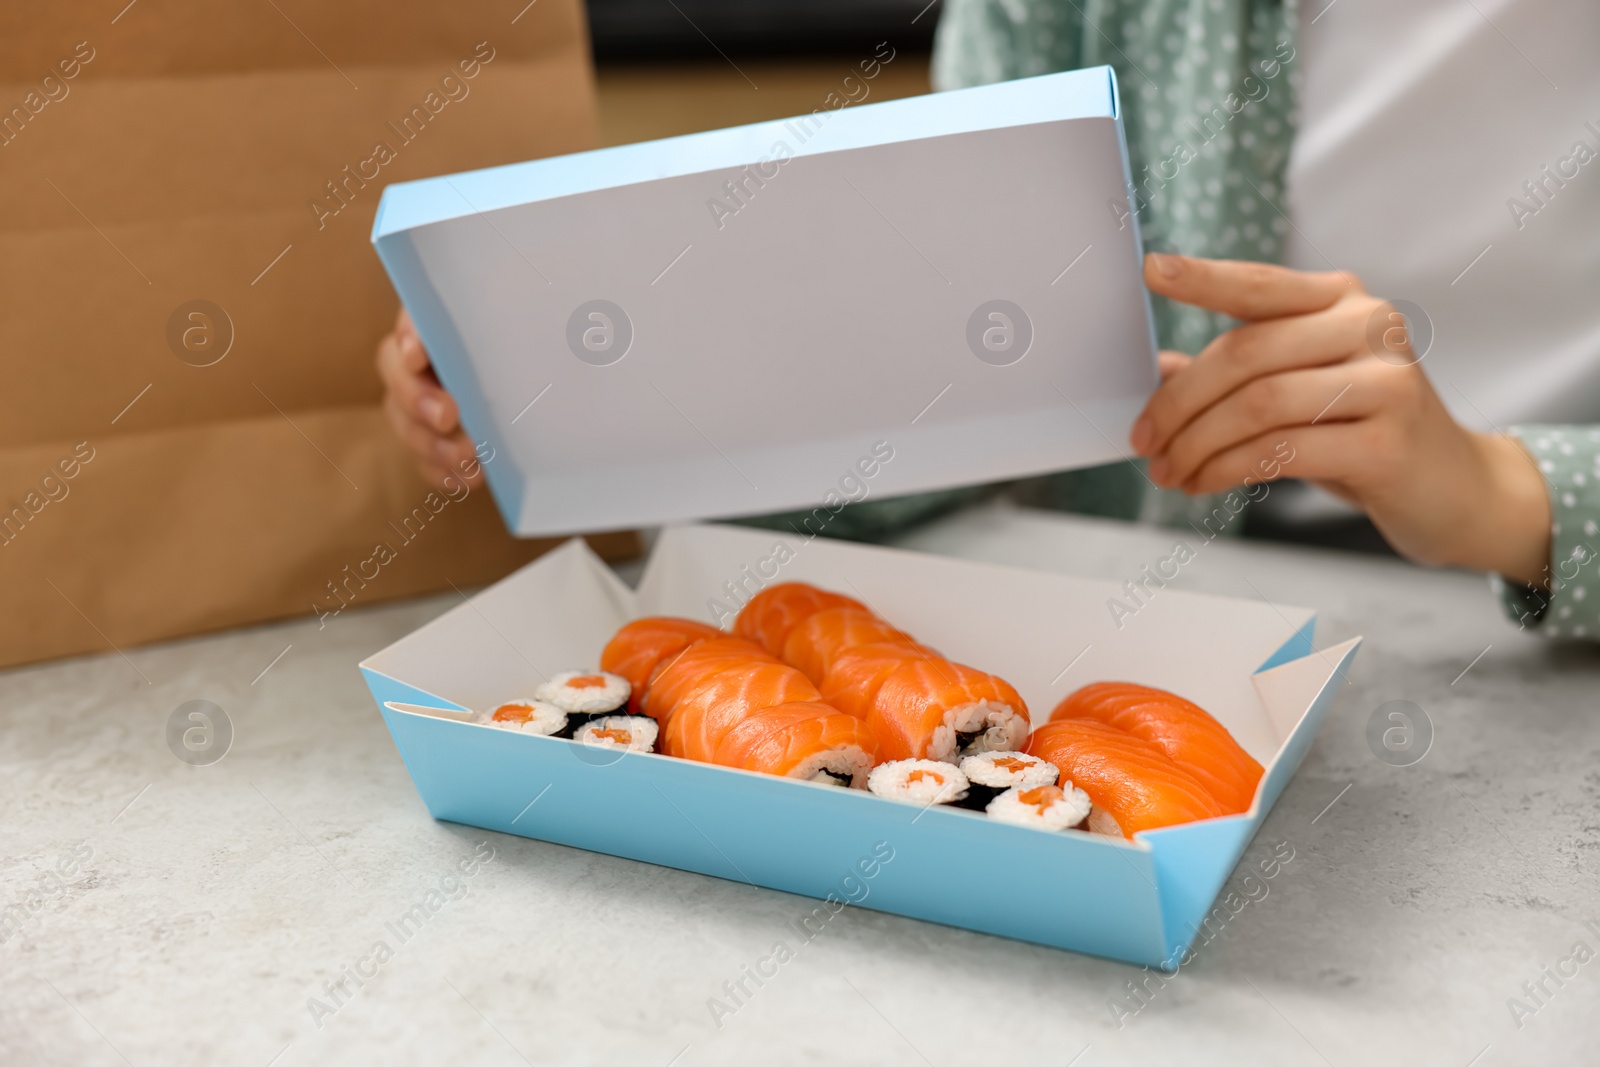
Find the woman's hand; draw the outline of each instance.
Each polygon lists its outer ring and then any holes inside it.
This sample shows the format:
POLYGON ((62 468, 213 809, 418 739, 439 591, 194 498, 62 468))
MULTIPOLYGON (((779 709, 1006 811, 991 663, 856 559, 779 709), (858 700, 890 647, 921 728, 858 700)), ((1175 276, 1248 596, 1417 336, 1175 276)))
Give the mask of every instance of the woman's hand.
POLYGON ((1216 492, 1280 477, 1302 477, 1363 508, 1397 551, 1418 561, 1494 571, 1538 586, 1548 583, 1551 511, 1542 474, 1520 444, 1509 437, 1471 432, 1454 422, 1418 365, 1400 314, 1345 273, 1305 273, 1268 265, 1148 254, 1144 275, 1151 292, 1232 316, 1244 323, 1214 340, 1197 357, 1161 352, 1162 383, 1133 427, 1129 442, 1148 462, 1152 481, 1192 493, 1216 492))
POLYGON ((384 409, 397 435, 416 455, 423 478, 433 485, 448 488, 444 479, 452 476, 476 487, 484 477, 472 443, 460 426, 458 409, 453 399, 442 389, 406 310, 400 309, 395 328, 380 341, 376 358, 377 371, 385 386, 384 409))

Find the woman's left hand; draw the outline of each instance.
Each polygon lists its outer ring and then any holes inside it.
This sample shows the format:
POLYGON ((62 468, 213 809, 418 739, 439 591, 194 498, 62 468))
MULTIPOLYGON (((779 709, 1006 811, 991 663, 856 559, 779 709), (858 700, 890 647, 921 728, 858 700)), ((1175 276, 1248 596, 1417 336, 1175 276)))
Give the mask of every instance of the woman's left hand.
POLYGON ((1151 292, 1232 316, 1243 324, 1213 340, 1197 357, 1161 352, 1162 383, 1133 427, 1129 443, 1149 461, 1149 476, 1158 484, 1200 494, 1289 476, 1304 478, 1363 508, 1397 551, 1416 560, 1490 570, 1537 585, 1546 584, 1551 518, 1543 477, 1521 445, 1509 437, 1476 433, 1456 424, 1423 373, 1399 312, 1346 273, 1309 273, 1263 264, 1152 254, 1146 257, 1144 277, 1151 292))

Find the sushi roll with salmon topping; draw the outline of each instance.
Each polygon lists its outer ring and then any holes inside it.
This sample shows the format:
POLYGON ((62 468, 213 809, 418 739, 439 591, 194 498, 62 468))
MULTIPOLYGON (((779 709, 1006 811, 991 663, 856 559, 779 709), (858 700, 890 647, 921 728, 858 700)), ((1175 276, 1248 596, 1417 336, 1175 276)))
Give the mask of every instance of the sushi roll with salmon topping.
POLYGON ((780 661, 752 641, 724 635, 719 637, 699 642, 660 664, 648 685, 641 712, 665 724, 683 696, 719 671, 761 662, 776 664, 780 661))
POLYGON ((962 757, 958 765, 970 782, 969 793, 961 806, 980 811, 985 810, 990 802, 1006 791, 1014 788, 1027 789, 1056 785, 1059 777, 1058 768, 1042 759, 1018 751, 996 751, 962 757))
POLYGON ((568 714, 561 708, 538 699, 524 698, 501 704, 484 714, 480 721, 491 726, 545 736, 560 736, 568 730, 568 714))
POLYGON ((1087 794, 1069 783, 1066 787, 1051 785, 1008 789, 989 802, 985 809, 987 814, 997 821, 1048 831, 1062 831, 1083 827, 1091 812, 1092 804, 1087 794))
POLYGON ((718 762, 716 755, 724 736, 749 717, 768 708, 796 702, 817 702, 820 695, 807 678, 793 667, 774 661, 751 661, 740 665, 724 667, 701 675, 695 684, 686 686, 665 720, 664 751, 670 755, 707 762, 718 762))
POLYGON ((816 612, 790 630, 780 657, 802 671, 815 683, 821 684, 835 661, 843 654, 856 647, 887 642, 910 642, 909 636, 890 625, 868 611, 851 607, 836 607, 816 612))
POLYGON ((562 708, 571 716, 595 716, 619 713, 628 704, 631 688, 627 680, 617 675, 602 671, 567 671, 559 674, 535 689, 535 698, 562 708))
POLYGON ((623 677, 631 686, 630 713, 641 714, 648 683, 661 665, 698 642, 723 636, 723 631, 691 619, 661 616, 637 619, 621 627, 606 645, 599 660, 602 671, 623 677))
POLYGON ((866 606, 848 597, 799 582, 786 582, 770 586, 755 594, 740 610, 734 621, 733 634, 758 642, 774 656, 781 656, 791 630, 815 613, 829 608, 848 607, 866 611, 866 606))
POLYGON ((865 788, 877 748, 876 739, 861 721, 824 704, 811 701, 780 704, 754 711, 724 733, 713 754, 715 764, 836 786, 865 788))
POLYGON ((882 763, 872 769, 868 777, 868 789, 876 795, 899 802, 926 807, 938 804, 952 804, 964 798, 969 786, 966 776, 955 766, 947 762, 923 759, 903 759, 882 763))
POLYGON ((1158 746, 1119 729, 1093 720, 1066 718, 1047 723, 1033 733, 1025 751, 1057 765, 1064 779, 1086 792, 1095 807, 1090 828, 1096 832, 1114 832, 1131 839, 1136 832, 1226 815, 1224 808, 1195 776, 1167 756, 1158 746))
POLYGON ((1247 811, 1264 772, 1261 764, 1249 755, 1214 717, 1190 701, 1167 691, 1129 683, 1094 683, 1067 696, 1054 710, 1050 720, 1087 719, 1113 726, 1156 745, 1175 762, 1195 776, 1231 815, 1247 811))
POLYGON ((936 652, 908 640, 857 646, 847 650, 834 660, 819 688, 823 701, 846 713, 864 720, 870 712, 879 690, 886 679, 903 663, 919 660, 943 660, 936 652))
POLYGON ((655 752, 658 735, 658 724, 648 716, 609 715, 592 719, 576 729, 573 740, 591 746, 619 748, 640 752, 655 752))
POLYGON ((1016 690, 1000 678, 963 665, 940 659, 917 659, 904 662, 883 681, 865 720, 880 738, 880 754, 887 759, 932 759, 955 763, 961 755, 990 751, 1011 751, 1021 748, 1029 732, 1028 708, 1016 690))

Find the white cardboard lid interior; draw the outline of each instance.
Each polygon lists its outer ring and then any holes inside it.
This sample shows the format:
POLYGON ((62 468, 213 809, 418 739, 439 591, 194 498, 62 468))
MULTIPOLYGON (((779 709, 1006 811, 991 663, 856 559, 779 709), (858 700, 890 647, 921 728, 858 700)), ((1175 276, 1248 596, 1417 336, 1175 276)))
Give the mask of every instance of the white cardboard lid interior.
POLYGON ((493 448, 487 476, 509 527, 526 536, 818 507, 831 491, 851 493, 869 456, 873 496, 898 494, 1110 462, 1156 380, 1153 338, 1135 220, 1117 209, 1129 181, 1114 84, 1107 67, 947 93, 389 187, 373 239, 474 439, 493 448))

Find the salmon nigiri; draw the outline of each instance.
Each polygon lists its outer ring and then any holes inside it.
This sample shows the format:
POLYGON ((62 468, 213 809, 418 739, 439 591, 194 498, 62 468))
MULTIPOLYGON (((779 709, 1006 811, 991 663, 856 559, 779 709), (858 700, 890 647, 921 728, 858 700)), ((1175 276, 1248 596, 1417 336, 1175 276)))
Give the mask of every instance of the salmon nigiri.
POLYGON ((876 756, 877 740, 863 722, 820 702, 793 702, 753 711, 724 734, 714 753, 714 762, 720 765, 819 782, 863 788, 876 756))
POLYGON ((880 756, 886 760, 926 758, 954 762, 959 754, 992 750, 1007 751, 1019 748, 1028 734, 1028 709, 1017 691, 999 677, 936 657, 905 661, 883 680, 865 721, 879 738, 880 756))
POLYGON ((670 617, 648 617, 635 620, 621 627, 604 648, 600 661, 601 670, 624 677, 631 685, 629 706, 632 714, 641 714, 645 695, 650 678, 659 665, 697 642, 722 636, 722 631, 694 620, 670 617))
POLYGON ((1070 694, 1055 708, 1050 720, 1089 719, 1111 725, 1158 746, 1168 756, 1191 773, 1206 787, 1230 815, 1248 810, 1264 770, 1216 719, 1192 702, 1167 691, 1129 683, 1095 683, 1070 694))
POLYGON ((819 701, 820 694, 803 674, 786 664, 757 661, 708 673, 699 684, 679 698, 667 720, 663 749, 667 754, 712 763, 718 745, 727 732, 754 713, 780 704, 819 701))
POLYGON ((1158 746, 1114 727, 1089 719, 1057 719, 1039 727, 1028 741, 1026 753, 1051 762, 1060 769, 1063 786, 1068 782, 1086 792, 1098 811, 1114 819, 1117 830, 1130 839, 1136 832, 1228 814, 1196 777, 1167 756, 1158 746))
POLYGON ((908 636, 870 612, 858 608, 838 607, 815 612, 790 630, 781 653, 781 658, 799 669, 816 683, 821 684, 835 660, 851 648, 869 644, 911 640, 908 636))
POLYGON ((899 667, 908 661, 930 659, 943 660, 935 652, 908 640, 852 647, 834 659, 819 687, 823 701, 850 715, 865 720, 884 681, 899 667))
POLYGON ((755 662, 778 662, 775 658, 754 642, 724 635, 699 642, 660 664, 649 682, 642 712, 664 722, 670 717, 678 700, 706 677, 719 670, 755 662))
POLYGON ((851 607, 866 611, 865 606, 848 597, 823 590, 805 583, 787 582, 767 587, 750 599, 741 609, 734 621, 733 633, 759 643, 775 656, 782 655, 785 642, 792 628, 820 610, 837 607, 851 607))

